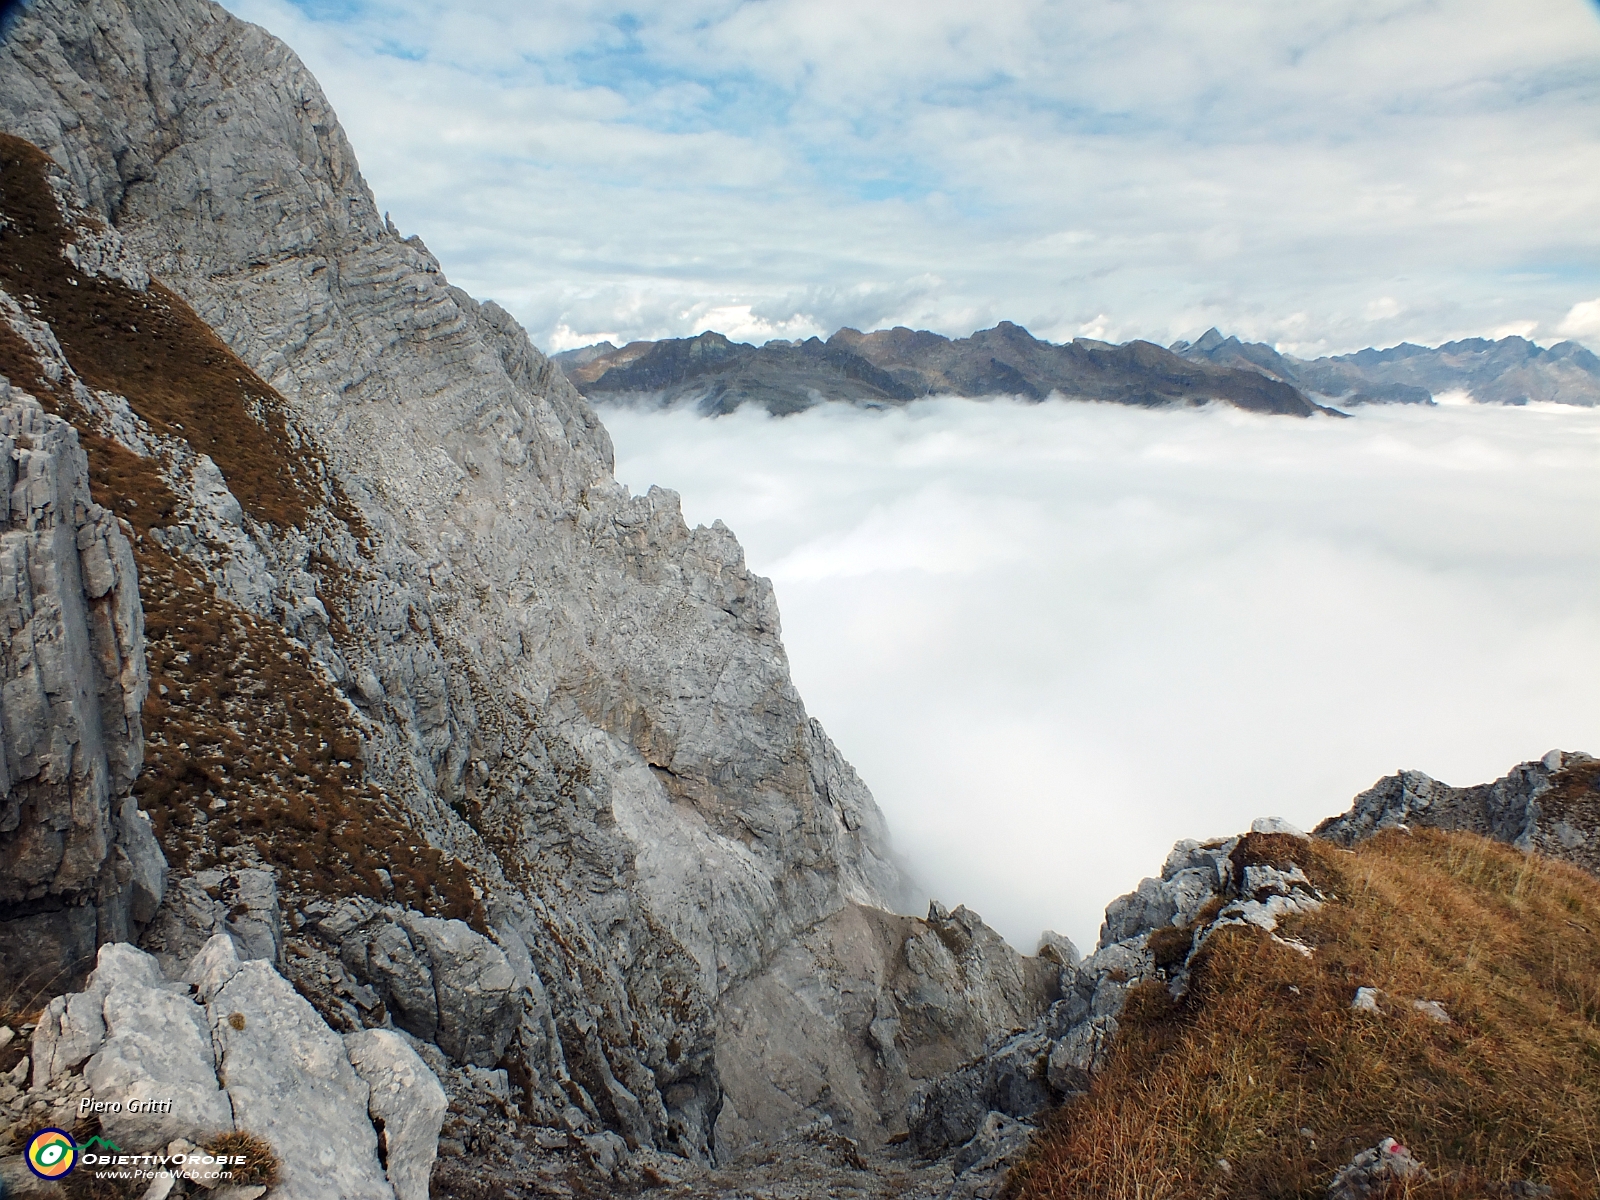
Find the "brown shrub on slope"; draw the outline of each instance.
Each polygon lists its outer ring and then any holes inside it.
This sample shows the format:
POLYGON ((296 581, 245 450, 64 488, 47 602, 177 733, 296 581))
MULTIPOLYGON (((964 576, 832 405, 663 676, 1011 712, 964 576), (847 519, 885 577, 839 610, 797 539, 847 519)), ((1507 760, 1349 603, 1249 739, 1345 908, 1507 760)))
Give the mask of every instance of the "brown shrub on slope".
POLYGON ((1139 990, 1130 1000, 1114 1059, 1086 1097, 1062 1109, 1011 1178, 1016 1200, 1077 1198, 1324 1197, 1332 1174, 1359 1151, 1393 1135, 1429 1167, 1433 1179, 1405 1193, 1419 1198, 1509 1195, 1506 1184, 1532 1179, 1572 1197, 1600 1195, 1600 881, 1580 871, 1469 834, 1382 834, 1351 853, 1314 841, 1301 855, 1333 881, 1336 898, 1319 912, 1291 919, 1285 932, 1315 948, 1311 959, 1250 930, 1224 929, 1200 951, 1189 996, 1176 1006, 1159 983, 1139 990), (1383 1014, 1352 1010, 1354 991, 1364 986, 1383 990, 1383 1014), (1439 1001, 1452 1020, 1441 1024, 1412 1007, 1415 1000, 1439 1001))
POLYGON ((0 284, 52 330, 77 374, 90 386, 121 394, 157 433, 180 435, 215 461, 238 500, 259 521, 280 526, 303 524, 318 489, 311 483, 315 468, 289 437, 280 396, 256 376, 186 304, 156 281, 142 294, 115 280, 79 272, 61 254, 72 238, 48 179, 49 159, 40 149, 14 136, 0 134, 0 208, 8 222, 0 239, 0 284))

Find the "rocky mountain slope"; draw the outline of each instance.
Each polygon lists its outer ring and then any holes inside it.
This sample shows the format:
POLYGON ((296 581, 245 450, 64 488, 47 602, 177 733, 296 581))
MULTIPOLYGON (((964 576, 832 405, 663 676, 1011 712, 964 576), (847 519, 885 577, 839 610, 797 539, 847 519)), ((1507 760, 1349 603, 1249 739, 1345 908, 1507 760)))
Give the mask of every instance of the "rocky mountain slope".
POLYGON ((706 413, 727 413, 746 403, 756 403, 775 415, 800 411, 828 399, 877 406, 899 404, 932 394, 968 396, 1014 395, 1037 401, 1055 393, 1067 398, 1152 407, 1223 403, 1258 412, 1304 416, 1323 410, 1290 385, 1252 370, 1186 361, 1148 342, 1117 346, 1084 338, 1062 345, 1040 341, 1016 324, 1007 322, 955 341, 930 332, 898 328, 865 334, 846 328, 828 338, 750 346, 709 331, 693 338, 631 343, 619 349, 606 344, 557 354, 554 358, 581 392, 592 398, 645 399, 658 404, 692 403, 706 413))
POLYGON ((1055 1113, 1012 1177, 1013 1195, 1028 1200, 1088 1197, 1300 1197, 1339 1200, 1401 1195, 1427 1199, 1595 1195, 1594 1099, 1600 1087, 1600 1031, 1593 982, 1600 969, 1600 881, 1573 866, 1467 833, 1417 829, 1409 835, 1392 828, 1348 851, 1322 839, 1291 839, 1271 851, 1278 867, 1304 875, 1320 897, 1316 907, 1284 917, 1275 937, 1247 927, 1169 926, 1150 935, 1150 945, 1199 944, 1185 960, 1180 990, 1171 971, 1154 973, 1130 991, 1121 1014, 1117 1042, 1088 1092, 1055 1113))
POLYGON ((1517 335, 1495 340, 1477 338, 1451 342, 1433 348, 1404 343, 1385 350, 1372 349, 1308 361, 1282 354, 1264 343, 1244 343, 1213 328, 1194 343, 1177 342, 1170 349, 1189 361, 1256 370, 1270 378, 1285 382, 1326 403, 1348 405, 1367 403, 1426 403, 1442 393, 1467 392, 1478 402, 1520 405, 1534 401, 1590 406, 1600 405, 1600 358, 1578 343, 1565 340, 1546 349, 1517 335))
MULTIPOLYGON (((853 945, 850 970, 882 983, 885 1012, 907 971, 958 999, 938 1020, 880 1024, 877 1041, 850 1037, 850 1007, 822 981, 828 1049, 791 1024, 737 1042, 737 995, 789 989, 838 922, 881 921, 907 897, 877 806, 791 686, 770 584, 748 572, 731 532, 685 526, 672 492, 633 497, 610 476, 610 443, 588 406, 504 312, 451 288, 426 248, 385 224, 317 84, 282 44, 204 0, 40 0, 19 14, 0 49, 1 355, 24 423, 86 452, 71 521, 50 537, 103 544, 137 564, 147 635, 124 646, 127 669, 101 649, 101 739, 120 763, 82 786, 86 834, 71 869, 24 870, 31 831, 66 832, 46 788, 22 792, 0 837, 0 876, 22 879, 0 909, 12 945, 36 935, 41 903, 74 922, 43 949, 54 971, 7 978, 21 1007, 72 986, 93 966, 93 944, 136 933, 168 971, 180 971, 217 932, 283 971, 334 1029, 398 1028, 437 1048, 452 1070, 506 1071, 523 1121, 704 1161, 803 1120, 841 1121, 871 1143, 904 1121, 877 1103, 982 1046, 994 1020, 1029 1021, 1052 995, 998 938, 910 965, 901 940, 936 928, 908 917, 853 945), (774 1095, 775 1061, 816 1061, 831 1084, 774 1095), (172 869, 165 895, 141 866, 138 837, 153 831, 172 869), (149 662, 150 696, 138 714, 140 654, 149 662), (123 742, 107 731, 113 700, 122 705, 123 742), (133 716, 141 714, 147 755, 138 767, 133 716)), ((54 747, 49 762, 11 761, 12 778, 58 780, 88 731, 82 705, 45 716, 6 709, 6 725, 54 747)), ((35 580, 55 604, 124 611, 132 596, 80 554, 88 582, 35 580)), ((445 1135, 463 1147, 498 1136, 481 1122, 445 1135)))

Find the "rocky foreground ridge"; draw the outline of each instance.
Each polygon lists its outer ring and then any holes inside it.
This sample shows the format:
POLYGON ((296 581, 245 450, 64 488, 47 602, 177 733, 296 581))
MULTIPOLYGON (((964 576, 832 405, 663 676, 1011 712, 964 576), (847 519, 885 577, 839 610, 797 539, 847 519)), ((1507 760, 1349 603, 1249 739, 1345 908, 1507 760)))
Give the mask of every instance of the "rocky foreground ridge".
MULTIPOLYGON (((1423 1195, 1566 1196, 1532 1176, 1566 1179, 1581 1148, 1565 1117, 1519 1108, 1521 1080, 1486 1043, 1506 1036, 1472 975, 1482 975, 1515 1011, 1556 1001, 1549 1015, 1600 1050, 1600 1028, 1571 991, 1600 958, 1592 921, 1600 912, 1600 883, 1527 845, 1543 831, 1566 830, 1545 848, 1579 861, 1600 837, 1600 759, 1556 750, 1489 785, 1454 789, 1413 771, 1382 779, 1315 840, 1272 817, 1238 837, 1176 843, 1160 874, 1109 904, 1097 949, 1084 959, 1067 940, 1048 936, 1030 974, 1050 1003, 1031 1023, 998 1019, 977 1055, 947 1066, 910 1092, 872 1098, 881 1110, 902 1104, 905 1133, 881 1142, 850 1137, 829 1117, 794 1123, 708 1165, 528 1107, 509 1070, 480 1066, 520 970, 466 926, 353 899, 243 911, 183 962, 107 942, 83 990, 51 1000, 35 1021, 0 1031, 0 1118, 16 1141, 46 1125, 111 1139, 126 1154, 191 1155, 248 1132, 276 1149, 277 1169, 214 1197, 551 1196, 648 1193, 688 1200, 891 1195, 934 1200, 1097 1194, 1122 1176, 1149 1184, 1187 1172, 1189 1182, 1154 1194, 1303 1194, 1362 1200, 1401 1180, 1423 1195), (1315 1091, 1297 1101, 1282 1081, 1260 1123, 1294 1123, 1285 1136, 1218 1123, 1205 1136, 1234 1157, 1200 1161, 1184 1139, 1135 1154, 1116 1142, 1097 1168, 1108 1109, 1148 1078, 1187 1069, 1186 1086, 1216 1085, 1215 1048, 1199 1067, 1183 1067, 1214 1010, 1238 1046, 1220 1050, 1235 1069, 1310 1071, 1315 1091), (1425 938, 1435 918, 1400 899, 1416 875, 1384 879, 1382 867, 1408 856, 1519 912, 1518 922, 1559 945, 1535 955, 1554 977, 1529 987, 1511 960, 1473 949, 1464 968, 1452 939, 1422 952, 1359 922, 1340 939, 1357 889, 1379 920, 1425 938), (1410 1067, 1470 1098, 1492 1089, 1545 1133, 1528 1155, 1514 1131, 1452 1147, 1437 1140, 1455 1110, 1436 1113, 1387 1078, 1410 1067), (368 964, 333 997, 283 973, 282 910, 357 961, 385 945, 388 978, 368 964), (1279 1024, 1278 1038, 1351 1041, 1335 1058, 1274 1064, 1248 1023, 1279 1024), (125 1099, 177 1098, 173 1109, 83 1115, 83 1101, 111 1094, 125 1099), (1421 1131, 1435 1169, 1383 1131, 1421 1131), (1374 839, 1389 848, 1347 865, 1337 855, 1374 839), (435 974, 420 990, 404 974, 421 959, 435 974), (1496 841, 1526 865, 1495 859, 1496 841), (1414 853, 1383 838, 1420 839, 1414 853)), ((795 1019, 821 1045, 839 1036, 828 1017, 856 1008, 848 1038, 878 1047, 884 1069, 916 1045, 939 1045, 920 1024, 959 1014, 958 986, 980 996, 997 981, 929 971, 929 961, 954 954, 964 965, 1007 960, 984 945, 995 938, 972 914, 933 907, 926 922, 858 910, 805 939, 810 985, 800 997, 761 996, 742 1014, 769 1029, 795 1019), (904 967, 869 1006, 849 998, 873 980, 840 973, 875 921, 907 937, 904 967)), ((1503 935, 1468 890, 1423 898, 1462 921, 1476 943, 1503 935)), ((2 1156, 0 1178, 17 1196, 55 1194, 2 1156)), ((1581 1068, 1551 1092, 1560 1115, 1590 1083, 1581 1068)), ((160 1181, 162 1197, 206 1190, 182 1169, 160 1181)), ((766 1070, 791 1075, 796 1063, 768 1060, 766 1070)), ((1157 1111, 1166 1094, 1136 1100, 1157 1111)), ((1537 1055, 1569 1053, 1537 1042, 1537 1055)), ((247 881, 270 891, 270 874, 247 881)))

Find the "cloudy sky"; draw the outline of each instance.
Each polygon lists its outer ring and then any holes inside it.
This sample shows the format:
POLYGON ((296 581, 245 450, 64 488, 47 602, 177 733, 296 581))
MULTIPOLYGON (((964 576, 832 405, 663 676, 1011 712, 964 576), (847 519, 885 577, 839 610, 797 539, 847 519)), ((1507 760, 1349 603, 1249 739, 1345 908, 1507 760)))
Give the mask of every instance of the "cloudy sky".
POLYGON ((1010 318, 1051 339, 1195 336, 1211 324, 1303 354, 1506 331, 1600 342, 1600 8, 1590 0, 1189 0, 884 0, 456 0, 226 0, 229 8, 283 36, 315 71, 340 113, 379 201, 406 233, 420 233, 457 284, 509 307, 545 349, 716 329, 753 341, 902 323, 958 335, 1010 318))

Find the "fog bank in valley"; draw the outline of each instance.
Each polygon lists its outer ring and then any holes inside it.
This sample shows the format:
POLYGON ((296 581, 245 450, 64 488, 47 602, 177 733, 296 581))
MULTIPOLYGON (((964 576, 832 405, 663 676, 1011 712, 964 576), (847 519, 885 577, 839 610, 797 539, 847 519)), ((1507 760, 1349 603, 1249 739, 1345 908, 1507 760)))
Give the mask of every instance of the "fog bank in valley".
POLYGON ((1106 901, 1156 870, 1174 839, 1233 833, 1265 813, 1310 826, 1387 772, 1411 766, 1458 785, 1480 782, 1551 748, 1600 750, 1600 411, 1467 405, 1359 410, 1353 420, 1259 418, 1231 410, 1145 411, 1086 404, 937 399, 882 413, 829 404, 787 419, 747 410, 713 420, 686 411, 602 410, 618 449, 618 477, 639 492, 654 482, 680 491, 691 524, 723 519, 740 537, 752 568, 774 579, 795 680, 808 704, 872 788, 922 886, 946 904, 967 903, 1028 952, 1044 925, 1091 944, 1106 901))

